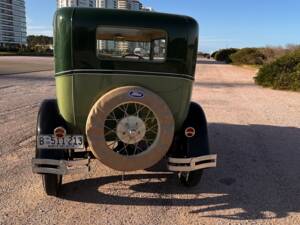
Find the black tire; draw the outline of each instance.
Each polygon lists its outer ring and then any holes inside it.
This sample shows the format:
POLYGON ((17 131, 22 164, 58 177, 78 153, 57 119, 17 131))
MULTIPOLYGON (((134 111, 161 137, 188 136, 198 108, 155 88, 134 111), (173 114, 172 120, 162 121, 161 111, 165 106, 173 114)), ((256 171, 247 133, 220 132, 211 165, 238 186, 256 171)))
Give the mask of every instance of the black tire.
POLYGON ((202 177, 203 171, 204 170, 198 170, 194 171, 181 173, 179 175, 179 180, 181 184, 187 187, 193 187, 197 186, 200 182, 202 177))
POLYGON ((58 196, 60 188, 61 188, 62 182, 62 177, 61 175, 51 174, 42 174, 43 187, 46 194, 50 196, 58 196))
MULTIPOLYGON (((59 126, 63 126, 63 127, 67 128, 66 124, 62 117, 60 116, 56 100, 51 99, 49 100, 45 100, 41 105, 38 115, 37 122, 36 135, 45 134, 52 134, 54 129, 59 126)), ((43 185, 44 190, 47 195, 52 196, 58 196, 62 183, 62 175, 52 174, 41 174, 43 185)), ((58 150, 40 149, 36 148, 36 158, 45 159, 54 159, 58 160, 65 159, 66 157, 64 150, 58 150)))
MULTIPOLYGON (((204 111, 198 103, 191 102, 189 112, 180 132, 175 136, 172 146, 170 156, 174 158, 190 158, 202 156, 211 154, 210 153, 208 136, 207 127, 207 123, 204 111), (186 137, 185 133, 185 129, 189 127, 193 127, 196 131, 194 136, 190 138, 186 137)), ((182 172, 178 174, 179 182, 183 185, 187 187, 193 187, 198 185, 202 177, 203 170, 195 170, 197 171, 186 172, 182 172)))

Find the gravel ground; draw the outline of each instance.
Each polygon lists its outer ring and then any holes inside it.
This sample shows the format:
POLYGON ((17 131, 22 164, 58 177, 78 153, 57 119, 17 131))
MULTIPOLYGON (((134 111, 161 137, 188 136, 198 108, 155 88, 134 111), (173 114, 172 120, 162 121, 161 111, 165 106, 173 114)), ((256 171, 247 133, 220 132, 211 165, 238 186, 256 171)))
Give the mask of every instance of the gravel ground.
POLYGON ((218 153, 218 168, 205 171, 201 184, 195 188, 189 189, 179 186, 175 175, 166 172, 140 171, 126 174, 123 181, 121 173, 109 169, 97 162, 93 162, 91 174, 85 175, 65 176, 61 198, 47 197, 42 191, 41 177, 32 174, 30 161, 34 154, 35 124, 38 107, 43 99, 55 97, 55 89, 52 71, 30 72, 52 68, 52 58, 8 57, 0 57, 0 74, 7 74, 0 77, 0 225, 13 224, 71 224, 136 224, 140 225, 151 224, 214 224, 288 224, 295 225, 300 223, 300 93, 277 91, 256 86, 252 81, 256 70, 215 63, 211 61, 199 60, 193 98, 204 107, 209 123, 209 132, 212 151, 218 153), (30 73, 16 74, 21 71, 30 73))

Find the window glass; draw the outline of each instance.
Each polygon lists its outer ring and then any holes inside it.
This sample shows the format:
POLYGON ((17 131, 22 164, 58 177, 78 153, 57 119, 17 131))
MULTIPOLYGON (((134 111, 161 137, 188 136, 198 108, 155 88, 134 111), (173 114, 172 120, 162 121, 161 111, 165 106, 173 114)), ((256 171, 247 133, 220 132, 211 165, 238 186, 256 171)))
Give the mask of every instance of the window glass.
POLYGON ((157 29, 135 28, 109 27, 107 26, 102 26, 97 28, 97 56, 102 59, 109 59, 113 58, 123 60, 150 61, 161 62, 165 60, 166 56, 167 42, 166 44, 167 36, 165 31, 157 29))

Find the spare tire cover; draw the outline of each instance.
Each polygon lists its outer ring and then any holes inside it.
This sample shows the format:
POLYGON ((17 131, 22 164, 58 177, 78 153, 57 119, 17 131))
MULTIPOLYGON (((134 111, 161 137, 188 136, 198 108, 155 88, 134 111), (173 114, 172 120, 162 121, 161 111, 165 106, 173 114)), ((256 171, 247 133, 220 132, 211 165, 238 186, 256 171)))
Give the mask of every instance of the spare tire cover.
POLYGON ((93 106, 87 118, 86 129, 87 139, 91 150, 97 159, 110 168, 121 171, 131 171, 148 168, 152 166, 162 159, 168 151, 172 143, 175 125, 173 116, 167 104, 156 94, 144 88, 136 86, 127 86, 114 89, 102 96, 93 106), (155 130, 150 131, 148 117, 139 115, 143 113, 152 116, 151 120, 155 125, 155 130), (107 124, 111 120, 115 120, 112 128, 107 133, 107 124), (136 113, 125 108, 134 107, 139 108, 136 113), (148 133, 153 132, 151 141, 146 140, 148 133), (108 140, 108 135, 112 135, 117 140, 108 140), (135 144, 132 140, 136 140, 135 144), (110 143, 114 143, 112 147, 110 143), (124 110, 124 115, 121 114, 124 110))

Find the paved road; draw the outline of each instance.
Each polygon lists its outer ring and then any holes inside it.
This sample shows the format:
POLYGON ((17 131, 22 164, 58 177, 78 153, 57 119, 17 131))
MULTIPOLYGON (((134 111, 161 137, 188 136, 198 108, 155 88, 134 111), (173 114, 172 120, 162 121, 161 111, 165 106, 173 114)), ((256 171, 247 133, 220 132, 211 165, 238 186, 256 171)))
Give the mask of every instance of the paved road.
POLYGON ((25 57, 21 56, 15 57, 7 56, 1 56, 0 61, 0 75, 12 74, 16 74, 28 72, 36 72, 41 71, 52 70, 53 68, 53 59, 48 57, 25 57))
MULTIPOLYGON (((30 159, 34 156, 34 135, 36 115, 40 103, 43 99, 55 97, 55 87, 51 71, 11 74, 10 68, 6 71, 12 75, 0 75, 0 224, 62 224, 66 225, 83 224, 190 224, 287 224, 296 225, 300 223, 300 93, 270 90, 255 86, 253 82, 254 70, 199 60, 195 85, 193 99, 202 104, 207 114, 212 148, 219 156, 218 168, 206 171, 199 187, 187 189, 178 185, 176 178, 173 174, 140 171, 127 174, 122 182, 122 174, 111 170, 94 161, 92 172, 88 175, 69 176, 64 179, 63 191, 60 198, 46 197, 43 192, 40 177, 31 173, 30 159)), ((42 68, 52 63, 51 59, 39 61, 42 68)), ((22 62, 19 58, 14 65, 19 67, 22 62)), ((1 57, 0 59, 0 65, 4 65, 1 57)))

